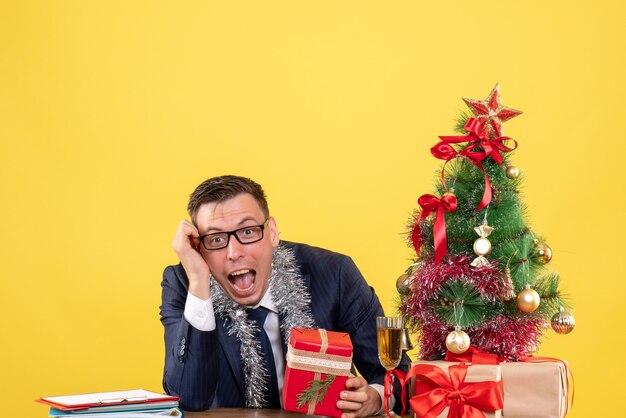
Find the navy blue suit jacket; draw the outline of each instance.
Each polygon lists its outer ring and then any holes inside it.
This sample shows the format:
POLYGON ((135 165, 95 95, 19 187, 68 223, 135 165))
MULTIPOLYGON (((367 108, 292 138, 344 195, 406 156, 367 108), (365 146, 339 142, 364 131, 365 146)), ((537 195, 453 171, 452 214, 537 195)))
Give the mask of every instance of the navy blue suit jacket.
MULTIPOLYGON (((183 314, 188 288, 188 280, 182 265, 166 267, 163 275, 162 290, 161 320, 165 328, 165 363, 163 385, 166 392, 180 397, 181 406, 187 411, 205 410, 211 407, 245 407, 243 366, 241 362, 239 349, 240 345, 236 338, 227 334, 223 319, 216 315, 216 329, 209 332, 197 330, 186 321, 183 314)), ((382 384, 385 370, 380 364, 377 354, 376 327, 375 317, 383 315, 383 310, 373 289, 368 285, 352 260, 346 256, 316 247, 283 241, 279 244, 293 249, 303 280, 311 295, 311 309, 317 327, 329 330, 349 333, 353 344, 353 362, 360 374, 370 383, 382 384)), ((405 355, 400 367, 406 371, 410 361, 405 355)))

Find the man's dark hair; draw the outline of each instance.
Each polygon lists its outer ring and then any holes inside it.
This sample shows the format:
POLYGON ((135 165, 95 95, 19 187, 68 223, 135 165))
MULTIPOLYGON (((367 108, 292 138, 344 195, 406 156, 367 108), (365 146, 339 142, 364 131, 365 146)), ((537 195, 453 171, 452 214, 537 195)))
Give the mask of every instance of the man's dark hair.
POLYGON ((196 215, 201 205, 208 203, 219 202, 223 202, 244 193, 252 195, 258 203, 265 216, 269 217, 269 209, 265 194, 261 186, 249 178, 231 175, 209 178, 199 185, 190 196, 187 209, 193 223, 196 224, 196 215))

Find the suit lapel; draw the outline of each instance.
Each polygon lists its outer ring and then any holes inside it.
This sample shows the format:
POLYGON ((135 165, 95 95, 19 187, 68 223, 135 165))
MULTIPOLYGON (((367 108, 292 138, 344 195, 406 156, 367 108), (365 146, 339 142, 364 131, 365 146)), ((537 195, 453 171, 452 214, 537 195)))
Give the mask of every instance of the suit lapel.
POLYGON ((221 317, 216 316, 217 321, 219 343, 226 358, 234 379, 242 394, 245 393, 244 380, 241 357, 240 354, 240 343, 234 335, 229 335, 224 325, 224 321, 221 317))

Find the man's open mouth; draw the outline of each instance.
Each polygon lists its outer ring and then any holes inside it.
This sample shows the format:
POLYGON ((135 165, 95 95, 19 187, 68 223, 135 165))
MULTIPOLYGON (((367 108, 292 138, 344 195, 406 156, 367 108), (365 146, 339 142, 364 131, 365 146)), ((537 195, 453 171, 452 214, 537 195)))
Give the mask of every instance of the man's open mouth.
POLYGON ((251 269, 244 269, 235 271, 228 275, 228 279, 233 286, 237 291, 244 292, 251 289, 255 282, 256 271, 251 269))

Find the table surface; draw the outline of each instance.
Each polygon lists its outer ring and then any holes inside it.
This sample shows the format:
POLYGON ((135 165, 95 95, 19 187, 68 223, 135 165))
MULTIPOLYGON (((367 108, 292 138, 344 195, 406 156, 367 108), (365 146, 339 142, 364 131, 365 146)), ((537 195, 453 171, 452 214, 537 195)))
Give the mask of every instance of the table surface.
POLYGON ((215 417, 238 418, 292 418, 315 417, 321 417, 317 415, 306 415, 281 409, 276 409, 232 408, 217 408, 201 412, 185 412, 184 414, 185 418, 211 418, 215 417))
MULTIPOLYGON (((305 415, 305 414, 288 411, 281 409, 265 409, 243 408, 218 408, 200 412, 185 412, 184 414, 185 418, 213 418, 217 417, 236 418, 285 418, 322 417, 318 415, 305 415)), ((382 418, 387 418, 383 414, 382 418)))

